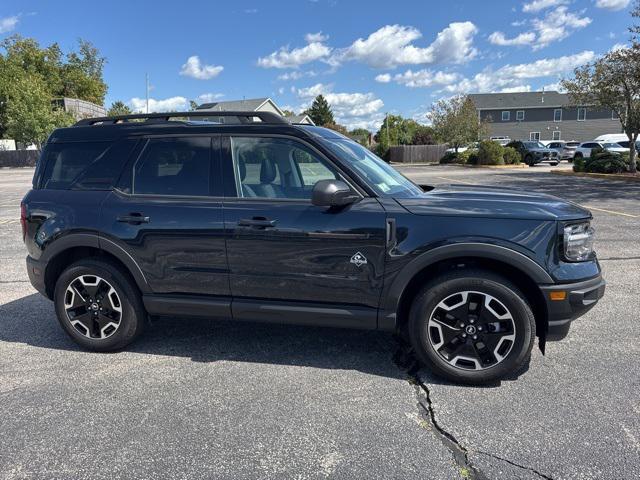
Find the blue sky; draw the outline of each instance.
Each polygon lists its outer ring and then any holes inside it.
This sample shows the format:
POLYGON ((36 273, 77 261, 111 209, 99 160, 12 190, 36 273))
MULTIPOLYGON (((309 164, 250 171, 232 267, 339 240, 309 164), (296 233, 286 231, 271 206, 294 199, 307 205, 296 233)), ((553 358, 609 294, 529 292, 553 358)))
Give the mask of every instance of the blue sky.
POLYGON ((184 109, 191 98, 199 102, 270 96, 281 106, 300 111, 320 92, 331 102, 338 121, 351 127, 360 126, 375 129, 387 111, 423 121, 432 101, 459 93, 550 89, 575 67, 628 41, 631 0, 570 0, 362 1, 344 0, 128 1, 112 0, 108 2, 68 1, 4 0, 0 5, 0 39, 15 33, 37 39, 43 46, 57 41, 65 51, 75 47, 77 37, 92 41, 108 60, 104 73, 109 89, 105 104, 121 99, 135 108, 142 108, 145 91, 145 73, 150 75, 152 106, 155 110, 184 109))

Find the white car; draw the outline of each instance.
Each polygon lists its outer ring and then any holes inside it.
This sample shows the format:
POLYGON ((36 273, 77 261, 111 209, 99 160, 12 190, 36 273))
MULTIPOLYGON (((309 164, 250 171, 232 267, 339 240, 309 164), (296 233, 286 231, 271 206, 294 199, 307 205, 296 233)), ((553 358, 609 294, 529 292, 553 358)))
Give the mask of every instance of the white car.
POLYGON ((601 148, 610 152, 617 153, 621 154, 629 152, 629 148, 625 148, 616 143, 599 141, 591 141, 589 142, 583 142, 577 147, 574 155, 574 159, 582 158, 586 158, 590 157, 593 149, 597 148, 601 148))

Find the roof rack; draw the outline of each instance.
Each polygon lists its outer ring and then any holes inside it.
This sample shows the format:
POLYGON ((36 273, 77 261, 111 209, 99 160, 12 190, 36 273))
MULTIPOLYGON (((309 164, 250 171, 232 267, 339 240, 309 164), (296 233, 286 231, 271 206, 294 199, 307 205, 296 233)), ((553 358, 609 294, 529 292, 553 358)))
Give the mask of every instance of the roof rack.
POLYGON ((191 111, 189 112, 171 112, 140 114, 119 115, 107 117, 86 118, 77 122, 74 126, 107 125, 126 123, 132 120, 146 119, 145 121, 150 123, 165 122, 169 122, 171 118, 182 117, 236 117, 240 123, 247 124, 257 123, 266 124, 290 124, 290 122, 283 117, 275 113, 270 112, 250 111, 191 111), (255 122, 253 118, 259 118, 261 122, 255 122))

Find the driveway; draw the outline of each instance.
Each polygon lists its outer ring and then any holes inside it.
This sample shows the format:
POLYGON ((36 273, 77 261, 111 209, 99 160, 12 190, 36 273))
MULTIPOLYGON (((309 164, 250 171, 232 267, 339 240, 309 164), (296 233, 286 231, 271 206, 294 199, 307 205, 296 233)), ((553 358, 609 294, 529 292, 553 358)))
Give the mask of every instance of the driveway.
POLYGON ((30 185, 31 169, 0 169, 0 459, 0 479, 39 478, 485 478, 640 478, 640 421, 638 328, 640 261, 636 246, 640 224, 640 185, 550 175, 544 168, 492 171, 444 167, 398 167, 420 183, 481 183, 554 193, 593 208, 598 250, 609 287, 605 299, 577 323, 565 342, 548 344, 545 358, 535 349, 530 368, 521 378, 485 388, 462 387, 441 382, 424 370, 413 370, 411 359, 391 335, 381 333, 180 319, 158 320, 131 348, 113 355, 81 352, 58 326, 51 302, 36 294, 27 280, 19 221, 19 200, 30 185))

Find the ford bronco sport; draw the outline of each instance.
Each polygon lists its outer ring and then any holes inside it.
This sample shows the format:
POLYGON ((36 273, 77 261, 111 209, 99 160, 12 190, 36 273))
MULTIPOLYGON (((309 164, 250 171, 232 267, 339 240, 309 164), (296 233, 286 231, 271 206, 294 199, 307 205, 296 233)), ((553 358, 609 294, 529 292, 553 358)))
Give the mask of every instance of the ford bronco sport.
POLYGON ((82 347, 97 351, 121 350, 141 333, 148 316, 202 317, 395 331, 408 340, 418 359, 439 375, 461 383, 484 383, 512 375, 527 363, 536 336, 542 349, 546 341, 566 336, 571 322, 591 308, 604 293, 604 283, 594 251, 590 211, 555 197, 504 188, 417 186, 357 143, 333 131, 315 126, 294 125, 274 114, 258 112, 190 112, 87 119, 52 133, 41 155, 30 189, 20 207, 29 278, 36 289, 53 301, 62 328, 82 347))

